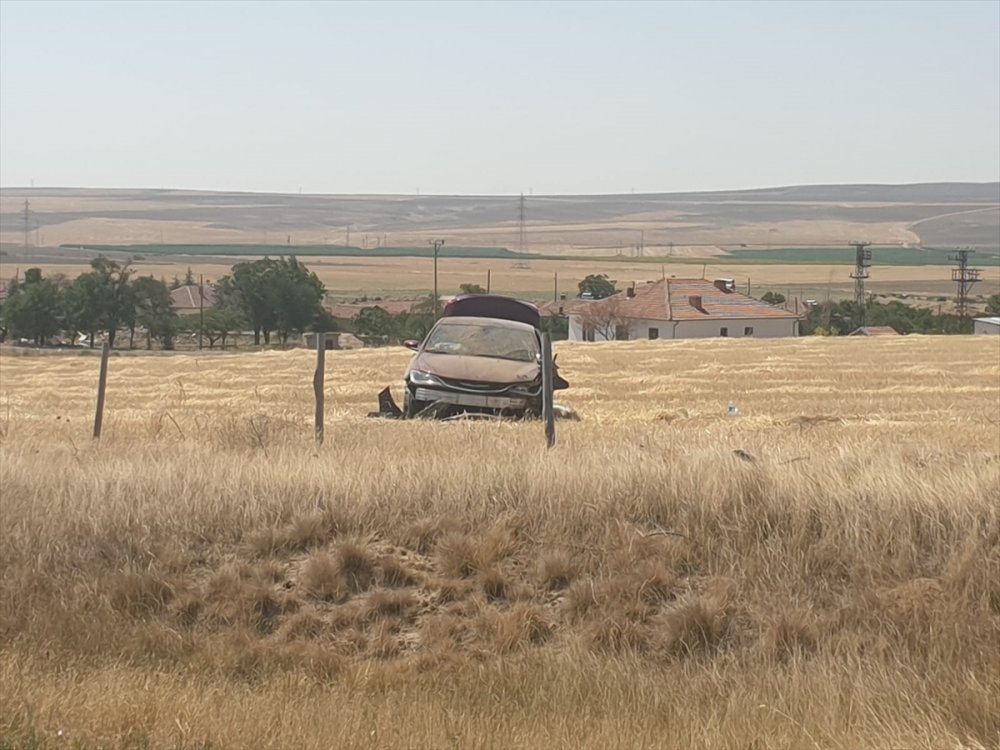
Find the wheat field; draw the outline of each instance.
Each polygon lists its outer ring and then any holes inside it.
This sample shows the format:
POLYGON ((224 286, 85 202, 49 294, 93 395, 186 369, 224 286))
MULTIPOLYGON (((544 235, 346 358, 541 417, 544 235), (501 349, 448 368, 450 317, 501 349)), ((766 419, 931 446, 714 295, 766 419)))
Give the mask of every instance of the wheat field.
POLYGON ((398 385, 409 353, 398 347, 327 354, 327 434, 322 447, 311 440, 313 353, 302 350, 193 355, 136 354, 111 357, 104 436, 90 440, 98 359, 92 356, 2 350, 0 371, 0 747, 309 748, 341 747, 608 748, 994 748, 1000 736, 1000 339, 910 336, 893 339, 720 340, 557 345, 561 372, 573 385, 559 399, 579 412, 582 421, 558 423, 558 444, 547 452, 540 424, 398 422, 369 419, 379 388, 398 385), (725 415, 731 399, 741 414, 725 415))

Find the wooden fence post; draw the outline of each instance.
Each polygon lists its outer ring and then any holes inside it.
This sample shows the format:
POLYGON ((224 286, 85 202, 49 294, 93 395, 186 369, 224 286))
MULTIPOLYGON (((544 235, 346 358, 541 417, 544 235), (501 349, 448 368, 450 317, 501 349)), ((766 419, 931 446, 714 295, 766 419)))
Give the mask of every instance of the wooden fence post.
POLYGON ((547 447, 554 447, 556 439, 553 402, 554 400, 552 347, 550 334, 542 332, 541 337, 542 351, 541 355, 542 359, 541 365, 542 373, 542 414, 544 422, 547 447))
POLYGON ((108 363, 110 347, 106 340, 102 345, 96 410, 93 433, 93 438, 98 439, 101 435, 106 389, 108 363))
POLYGON ((318 444, 322 444, 324 439, 324 392, 325 370, 325 333, 317 332, 316 349, 317 356, 313 382, 315 401, 315 438, 318 444))

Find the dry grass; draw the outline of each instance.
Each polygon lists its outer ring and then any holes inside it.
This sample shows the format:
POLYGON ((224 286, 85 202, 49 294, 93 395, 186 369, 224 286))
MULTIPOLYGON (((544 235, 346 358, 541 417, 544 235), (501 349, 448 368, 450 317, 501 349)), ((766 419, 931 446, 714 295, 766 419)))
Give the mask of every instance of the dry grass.
POLYGON ((546 453, 539 424, 384 423, 365 419, 379 386, 396 382, 408 355, 396 350, 330 353, 327 444, 311 443, 311 353, 269 352, 239 356, 122 356, 112 359, 104 439, 88 439, 97 360, 87 356, 1 356, 0 366, 0 746, 77 747, 520 747, 987 748, 1000 743, 1000 342, 990 339, 909 337, 897 340, 702 341, 559 346, 560 364, 574 387, 564 398, 584 420, 560 425, 558 446, 546 453), (731 397, 744 416, 724 416, 731 397))

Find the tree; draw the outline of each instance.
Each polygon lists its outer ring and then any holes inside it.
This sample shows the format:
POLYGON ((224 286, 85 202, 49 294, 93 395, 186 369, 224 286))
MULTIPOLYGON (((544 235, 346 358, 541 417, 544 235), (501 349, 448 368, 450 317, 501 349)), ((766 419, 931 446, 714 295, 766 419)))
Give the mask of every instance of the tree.
POLYGON ((587 275, 578 285, 580 297, 586 296, 596 300, 604 299, 616 293, 616 289, 614 284, 605 273, 598 275, 587 275))
POLYGON ((136 278, 131 282, 135 307, 135 313, 130 331, 130 348, 132 348, 132 341, 136 324, 146 329, 146 348, 150 350, 152 338, 162 340, 164 348, 172 348, 172 340, 177 328, 177 316, 173 309, 170 292, 166 285, 150 276, 136 278))
POLYGON ((992 294, 987 301, 985 311, 992 315, 1000 315, 1000 294, 992 294))
POLYGON ((325 293, 325 288, 320 280, 293 256, 279 260, 274 296, 277 312, 276 326, 282 345, 286 345, 290 333, 294 332, 301 333, 313 324, 321 310, 321 303, 325 293))
POLYGON ((460 286, 460 294, 486 294, 488 291, 478 284, 472 283, 462 283, 460 286))
POLYGON ((63 291, 56 282, 50 279, 43 279, 40 269, 34 268, 26 271, 24 283, 13 289, 3 308, 3 325, 16 337, 30 339, 37 345, 42 346, 47 339, 57 334, 61 328, 61 321, 63 306, 63 291))
POLYGON ((287 343, 288 335, 294 331, 301 332, 314 322, 319 312, 325 289, 319 278, 293 256, 276 260, 267 258, 252 262, 240 263, 232 267, 232 274, 219 280, 215 286, 217 304, 230 306, 241 310, 254 332, 255 344, 260 345, 262 335, 265 344, 270 344, 270 333, 277 330, 282 343, 287 343))
POLYGON ((94 270, 78 276, 67 292, 67 309, 70 325, 75 331, 80 330, 88 332, 93 346, 96 332, 100 330, 106 332, 109 345, 113 347, 118 329, 124 325, 131 325, 135 315, 135 301, 132 287, 129 282, 131 273, 128 262, 123 265, 99 255, 90 264, 94 270))
POLYGON ((768 291, 761 298, 760 300, 772 305, 781 305, 785 303, 786 297, 779 293, 768 291))
POLYGON ((368 338, 376 343, 383 342, 388 343, 396 332, 397 322, 392 315, 379 306, 362 308, 352 319, 352 326, 357 334, 368 338))
POLYGON ((627 330, 626 321, 621 314, 620 297, 613 297, 583 304, 580 315, 584 331, 584 337, 587 338, 587 332, 591 334, 591 341, 594 334, 599 334, 604 340, 627 339, 627 330))
POLYGON ((184 328, 193 332, 201 330, 209 344, 209 349, 213 349, 217 340, 225 350, 227 338, 245 328, 247 323, 242 311, 230 306, 216 306, 204 311, 203 317, 199 314, 186 315, 184 321, 184 328))

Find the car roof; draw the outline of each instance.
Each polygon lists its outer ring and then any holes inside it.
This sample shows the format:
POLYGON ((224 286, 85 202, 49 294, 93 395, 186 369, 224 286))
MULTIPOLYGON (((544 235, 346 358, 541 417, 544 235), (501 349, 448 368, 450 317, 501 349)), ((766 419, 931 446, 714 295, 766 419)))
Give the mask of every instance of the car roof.
POLYGON ((486 327, 486 326, 533 332, 538 331, 535 327, 525 323, 498 318, 491 318, 475 316, 450 316, 440 318, 436 323, 435 327, 442 325, 458 325, 486 327))

